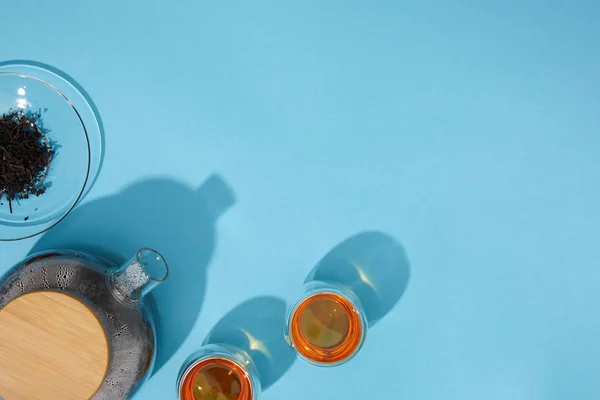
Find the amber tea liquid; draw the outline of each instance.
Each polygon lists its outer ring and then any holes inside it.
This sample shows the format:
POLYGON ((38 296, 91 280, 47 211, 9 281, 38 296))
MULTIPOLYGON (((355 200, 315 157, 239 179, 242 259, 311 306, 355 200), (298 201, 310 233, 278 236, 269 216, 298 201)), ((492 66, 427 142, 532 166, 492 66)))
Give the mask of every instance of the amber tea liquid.
POLYGON ((319 292, 304 299, 298 304, 292 314, 289 324, 289 336, 297 351, 307 360, 322 364, 338 364, 352 357, 360 347, 363 341, 365 328, 359 311, 353 303, 343 295, 332 292, 319 292))
POLYGON ((180 388, 180 399, 185 400, 251 400, 253 395, 252 384, 248 375, 241 365, 229 359, 220 357, 211 357, 202 360, 192 366, 183 378, 180 388))

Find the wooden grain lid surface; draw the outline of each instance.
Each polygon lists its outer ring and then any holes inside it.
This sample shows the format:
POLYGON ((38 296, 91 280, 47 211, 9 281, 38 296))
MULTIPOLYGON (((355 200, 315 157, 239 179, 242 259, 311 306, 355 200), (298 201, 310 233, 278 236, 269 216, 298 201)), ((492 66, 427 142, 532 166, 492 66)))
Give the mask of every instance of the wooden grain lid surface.
POLYGON ((95 315, 88 307, 74 297, 61 293, 49 291, 41 291, 26 294, 14 299, 0 311, 0 399, 9 400, 86 400, 91 398, 101 386, 107 371, 109 359, 109 348, 104 329, 95 315))

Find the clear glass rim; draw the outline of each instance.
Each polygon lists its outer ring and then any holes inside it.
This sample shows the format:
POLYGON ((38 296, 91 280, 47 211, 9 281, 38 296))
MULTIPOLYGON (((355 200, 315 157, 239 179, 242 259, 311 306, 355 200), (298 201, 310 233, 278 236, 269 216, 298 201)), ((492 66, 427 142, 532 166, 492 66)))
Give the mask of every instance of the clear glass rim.
MULTIPOLYGON (((177 399, 182 400, 181 395, 182 386, 190 373, 197 365, 212 359, 223 359, 236 365, 240 371, 242 371, 250 386, 250 396, 252 400, 257 399, 260 392, 260 382, 252 371, 252 368, 248 368, 248 365, 234 353, 233 348, 227 345, 214 345, 207 345, 202 347, 187 358, 184 362, 177 377, 177 399)), ((250 361, 251 358, 245 355, 250 361)), ((235 348, 235 350, 242 351, 239 349, 235 348)))
POLYGON ((325 282, 322 282, 325 286, 317 288, 313 288, 306 291, 299 300, 295 302, 288 312, 286 318, 285 335, 289 345, 293 348, 299 358, 310 364, 321 367, 335 367, 346 363, 353 359, 359 352, 363 346, 367 337, 368 323, 360 300, 347 288, 348 292, 325 282), (342 296, 353 305, 353 307, 357 310, 362 327, 361 337, 359 343, 353 351, 345 358, 341 360, 333 362, 325 362, 314 360, 305 356, 296 348, 296 344, 293 339, 292 330, 292 323, 293 317, 300 306, 309 298, 319 293, 325 293, 334 294, 342 296))
POLYGON ((139 249, 136 255, 136 259, 149 279, 155 282, 163 282, 168 278, 169 272, 168 264, 165 259, 163 255, 159 252, 151 248, 146 247, 139 249), (145 263, 141 261, 140 256, 146 252, 152 253, 157 256, 160 260, 164 267, 165 272, 163 277, 159 278, 150 273, 146 267, 145 268, 145 263))
MULTIPOLYGON (((9 75, 12 76, 19 76, 34 80, 39 82, 53 90, 66 101, 75 113, 82 127, 85 136, 87 149, 87 165, 83 184, 76 198, 67 210, 55 221, 39 231, 28 235, 11 237, 8 238, 0 237, 0 242, 18 241, 31 238, 47 232, 65 219, 77 205, 83 196, 86 188, 89 177, 91 166, 91 154, 90 139, 84 122, 79 112, 72 102, 59 90, 54 86, 48 82, 40 78, 26 73, 22 73, 11 71, 0 71, 0 77, 9 75)), ((48 73, 52 72, 42 68, 38 68, 48 73)), ((15 68, 20 65, 15 64, 15 68)))

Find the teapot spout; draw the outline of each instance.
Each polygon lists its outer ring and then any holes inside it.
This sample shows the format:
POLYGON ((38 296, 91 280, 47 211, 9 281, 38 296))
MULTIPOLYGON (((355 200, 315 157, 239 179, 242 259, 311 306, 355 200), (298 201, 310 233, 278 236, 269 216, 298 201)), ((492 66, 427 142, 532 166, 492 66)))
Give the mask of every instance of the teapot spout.
POLYGON ((139 302, 143 297, 149 293, 159 284, 167 279, 168 273, 168 266, 163 256, 155 250, 148 248, 141 248, 134 257, 121 266, 110 269, 107 276, 108 282, 113 294, 119 299, 135 303, 139 302))

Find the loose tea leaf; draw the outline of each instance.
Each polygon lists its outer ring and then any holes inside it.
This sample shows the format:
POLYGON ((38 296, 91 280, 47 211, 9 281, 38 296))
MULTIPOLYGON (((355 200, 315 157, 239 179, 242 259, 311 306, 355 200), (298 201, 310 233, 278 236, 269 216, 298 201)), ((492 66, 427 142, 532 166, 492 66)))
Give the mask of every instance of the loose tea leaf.
POLYGON ((5 113, 0 119, 0 201, 5 195, 8 201, 10 210, 12 214, 12 201, 16 199, 27 199, 30 195, 39 196, 46 192, 46 188, 43 184, 51 162, 55 153, 39 125, 41 115, 37 113, 25 113, 21 111, 5 113))

